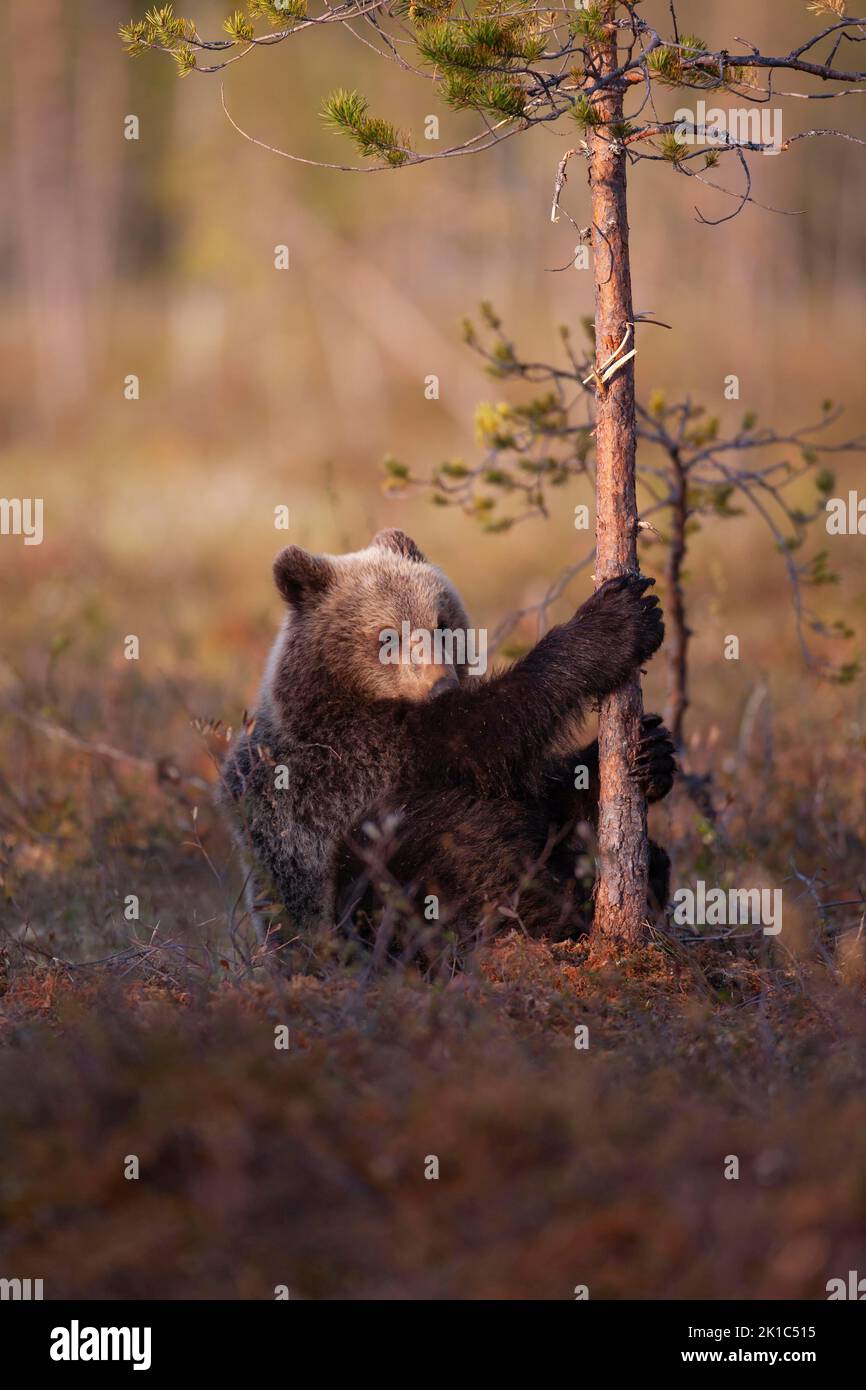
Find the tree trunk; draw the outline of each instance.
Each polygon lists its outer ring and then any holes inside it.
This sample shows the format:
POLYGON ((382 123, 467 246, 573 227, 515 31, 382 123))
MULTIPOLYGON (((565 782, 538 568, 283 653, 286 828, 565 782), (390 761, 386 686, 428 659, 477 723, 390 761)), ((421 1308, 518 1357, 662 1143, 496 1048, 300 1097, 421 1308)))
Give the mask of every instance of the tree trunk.
MULTIPOLYGON (((647 837, 645 800, 630 774, 629 757, 638 745, 643 702, 638 674, 601 704, 599 728, 600 786, 598 833, 599 864, 593 929, 594 947, 606 952, 633 949, 643 941, 647 910, 647 837)), ((628 237, 625 155, 611 128, 623 120, 623 87, 615 86, 594 101, 603 124, 589 129, 593 262, 594 269, 596 366, 599 373, 620 346, 633 319, 628 237)), ((638 520, 635 489, 635 451, 636 443, 633 359, 613 374, 607 384, 596 382, 596 582, 638 569, 637 548, 638 520)), ((616 32, 610 25, 594 48, 596 63, 603 75, 617 68, 616 32)), ((605 6, 607 20, 615 15, 616 2, 605 6)), ((623 356, 634 346, 631 335, 622 350, 623 356)))
POLYGON ((67 75, 62 0, 45 0, 37 5, 15 0, 8 10, 9 47, 15 59, 11 64, 11 219, 16 237, 16 267, 23 289, 28 319, 30 361, 33 389, 31 405, 44 423, 53 424, 83 400, 88 385, 89 340, 84 290, 80 270, 81 249, 74 183, 72 125, 66 98, 67 75))

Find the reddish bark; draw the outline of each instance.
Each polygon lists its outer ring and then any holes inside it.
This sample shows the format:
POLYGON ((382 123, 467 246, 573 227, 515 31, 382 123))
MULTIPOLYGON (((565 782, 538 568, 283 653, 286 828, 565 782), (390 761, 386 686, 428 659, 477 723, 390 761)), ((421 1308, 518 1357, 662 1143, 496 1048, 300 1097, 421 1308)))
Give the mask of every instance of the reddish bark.
MULTIPOLYGON (((637 748, 643 704, 638 673, 627 684, 602 702, 599 727, 600 797, 598 832, 599 865, 593 932, 595 946, 608 950, 633 949, 643 940, 647 911, 647 834, 645 801, 629 772, 629 755, 637 748)), ((625 153, 610 127, 622 121, 623 85, 615 84, 596 100, 596 111, 604 122, 588 132, 595 292, 596 365, 599 372, 618 349, 633 319, 627 216, 625 153)), ((633 359, 617 371, 606 384, 597 381, 596 438, 596 584, 615 575, 638 571, 635 478, 636 439, 633 359)), ((616 34, 610 27, 595 49, 600 72, 606 75, 617 68, 616 34)), ((617 9, 613 2, 606 7, 609 16, 617 9)), ((631 336, 622 354, 634 345, 631 336)))

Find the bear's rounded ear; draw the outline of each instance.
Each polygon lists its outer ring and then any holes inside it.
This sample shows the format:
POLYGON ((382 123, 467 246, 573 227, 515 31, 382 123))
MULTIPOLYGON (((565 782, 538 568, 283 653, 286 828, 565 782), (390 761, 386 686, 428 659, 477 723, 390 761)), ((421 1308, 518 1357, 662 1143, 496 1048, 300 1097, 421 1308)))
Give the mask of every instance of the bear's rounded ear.
POLYGON ((276 586, 281 595, 289 605, 296 607, 308 600, 322 594, 329 586, 334 576, 334 570, 329 560, 324 557, 314 555, 293 544, 281 551, 274 561, 273 572, 276 586))
POLYGON ((388 528, 377 533, 370 542, 371 546, 392 550, 406 558, 419 563, 426 563, 426 558, 414 541, 404 531, 393 528, 388 528))

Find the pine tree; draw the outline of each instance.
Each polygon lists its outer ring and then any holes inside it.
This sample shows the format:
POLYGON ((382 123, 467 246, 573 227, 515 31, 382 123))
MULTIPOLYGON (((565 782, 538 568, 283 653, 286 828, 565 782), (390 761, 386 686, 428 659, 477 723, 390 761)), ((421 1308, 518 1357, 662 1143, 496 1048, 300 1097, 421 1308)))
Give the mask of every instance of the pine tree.
MULTIPOLYGON (((353 0, 309 14, 307 0, 252 0, 225 20, 225 38, 204 40, 192 21, 175 16, 171 4, 155 8, 120 33, 131 55, 155 48, 171 56, 181 75, 215 72, 261 48, 281 44, 311 24, 365 24, 370 42, 384 57, 400 62, 394 36, 414 46, 417 62, 427 68, 449 108, 476 111, 482 119, 478 134, 460 146, 423 155, 391 119, 371 112, 366 97, 355 91, 337 90, 326 100, 322 114, 330 126, 349 138, 369 168, 396 168, 437 158, 474 155, 519 132, 563 118, 578 122, 579 144, 564 157, 556 174, 553 215, 557 215, 570 158, 586 158, 589 180, 595 297, 593 386, 595 391, 596 581, 638 568, 638 517, 635 482, 636 422, 634 375, 637 329, 632 303, 626 175, 628 164, 644 158, 665 163, 679 176, 702 172, 730 155, 746 175, 736 214, 752 200, 748 154, 789 150, 796 140, 841 132, 817 128, 789 138, 776 148, 751 130, 720 134, 694 120, 646 118, 664 89, 731 95, 750 102, 757 113, 770 88, 758 94, 750 85, 761 73, 781 70, 831 85, 830 94, 866 89, 866 72, 836 65, 843 52, 857 54, 865 21, 847 17, 845 0, 811 0, 807 7, 820 26, 813 36, 786 54, 768 56, 748 45, 745 52, 711 51, 700 36, 680 35, 674 2, 669 6, 671 32, 666 38, 641 16, 641 0, 582 0, 575 10, 547 10, 529 0, 479 0, 472 8, 441 0, 353 0)), ((636 946, 643 937, 646 911, 646 807, 627 774, 628 751, 636 742, 642 705, 638 678, 604 702, 600 715, 601 791, 599 829, 599 868, 594 933, 604 950, 636 946)), ((674 661, 684 707, 684 651, 674 650, 674 661)), ((680 522, 689 514, 686 490, 680 501, 680 522)), ((686 637, 682 612, 677 619, 680 642, 686 637)))

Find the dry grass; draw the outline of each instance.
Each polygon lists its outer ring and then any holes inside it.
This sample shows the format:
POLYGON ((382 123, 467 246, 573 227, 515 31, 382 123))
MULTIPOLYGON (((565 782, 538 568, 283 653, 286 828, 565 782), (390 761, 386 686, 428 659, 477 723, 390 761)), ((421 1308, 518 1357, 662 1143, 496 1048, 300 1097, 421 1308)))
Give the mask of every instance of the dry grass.
MULTIPOLYGON (((660 936, 634 959, 597 965, 580 944, 552 946, 507 936, 445 986, 403 972, 379 976, 321 958, 287 983, 246 967, 226 935, 238 880, 205 790, 211 759, 184 706, 163 682, 141 695, 138 746, 181 764, 180 782, 143 760, 131 763, 68 744, 17 718, 5 722, 10 774, 2 799, 5 900, 0 1011, 0 1092, 6 1145, 0 1187, 0 1268, 44 1279, 48 1296, 205 1298, 271 1297, 278 1284, 305 1298, 570 1298, 581 1283, 597 1298, 822 1298, 826 1279, 866 1265, 866 1038, 863 955, 857 906, 818 913, 815 899, 862 897, 862 780, 842 731, 827 754, 804 757, 800 723, 777 721, 772 750, 760 738, 736 769, 715 755, 715 798, 723 813, 714 831, 683 794, 662 815, 681 881, 742 882, 759 869, 765 882, 786 884, 782 941, 676 942, 660 936), (125 922, 121 905, 129 892, 141 894, 141 921, 125 922), (739 1156, 739 1181, 724 1179, 725 1156, 739 1156), (124 1179, 126 1156, 139 1156, 141 1178, 124 1179), (289 1051, 274 1048, 277 1025, 290 1027, 289 1051), (439 1181, 423 1177, 428 1155, 440 1159, 439 1181), (589 1049, 573 1046, 578 1024, 589 1027, 589 1049)), ((102 741, 117 746, 130 707, 108 684, 89 712, 102 741)), ((87 724, 68 673, 66 723, 87 724)))
POLYGON ((492 949, 476 970, 439 989, 406 975, 367 980, 347 974, 181 988, 102 975, 71 978, 56 966, 15 974, 4 997, 4 1045, 0 1069, 7 1133, 2 1186, 2 1267, 43 1277, 51 1296, 169 1298, 270 1297, 279 1283, 305 1298, 570 1298, 575 1284, 587 1284, 593 1297, 704 1298, 821 1297, 827 1277, 863 1266, 866 1217, 866 1047, 862 984, 822 965, 764 966, 735 951, 701 947, 702 969, 656 944, 622 965, 591 969, 579 945, 554 948, 509 937, 492 949), (290 1029, 289 1051, 274 1049, 274 1028, 284 1022, 290 1029), (588 1051, 573 1048, 575 1023, 590 1027, 588 1051), (725 1158, 739 1156, 740 1180, 723 1178, 725 1158), (125 1159, 140 1159, 140 1180, 124 1180, 125 1159), (429 1155, 440 1159, 439 1181, 423 1177, 429 1155))

